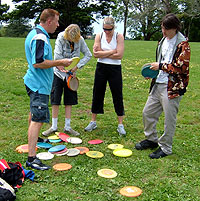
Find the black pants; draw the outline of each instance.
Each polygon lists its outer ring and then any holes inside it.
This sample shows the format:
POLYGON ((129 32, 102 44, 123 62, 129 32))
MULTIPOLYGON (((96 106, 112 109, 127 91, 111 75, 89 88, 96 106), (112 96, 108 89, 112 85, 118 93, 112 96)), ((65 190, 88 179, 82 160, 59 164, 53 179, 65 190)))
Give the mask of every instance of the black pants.
POLYGON ((123 98, 122 89, 122 80, 121 65, 113 65, 109 64, 97 63, 97 68, 96 66, 94 85, 93 92, 92 109, 92 113, 99 114, 103 114, 104 112, 103 107, 106 88, 107 82, 108 81, 110 89, 112 94, 115 111, 118 116, 123 116, 124 114, 123 98))

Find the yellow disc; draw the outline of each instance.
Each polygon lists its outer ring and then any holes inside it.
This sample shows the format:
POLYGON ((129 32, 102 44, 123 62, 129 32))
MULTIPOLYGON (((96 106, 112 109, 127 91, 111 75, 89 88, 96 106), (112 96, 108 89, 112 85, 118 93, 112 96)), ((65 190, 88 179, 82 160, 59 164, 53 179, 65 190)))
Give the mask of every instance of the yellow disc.
POLYGON ((120 194, 121 194, 128 197, 135 197, 139 196, 142 192, 143 191, 139 188, 135 186, 126 186, 121 189, 120 190, 120 194))
POLYGON ((102 169, 98 171, 97 174, 102 177, 107 178, 113 178, 117 176, 117 174, 114 170, 108 169, 102 169))
POLYGON ((86 153, 86 155, 92 158, 101 158, 105 155, 104 154, 98 151, 90 151, 86 153))
POLYGON ((108 145, 109 150, 110 149, 114 149, 113 150, 120 148, 123 148, 124 146, 120 144, 112 144, 108 145))
POLYGON ((72 59, 72 63, 66 68, 73 68, 79 63, 80 59, 79 57, 73 57, 72 59))
POLYGON ((130 149, 126 149, 123 148, 119 149, 115 149, 113 152, 113 154, 119 157, 128 157, 132 155, 132 151, 130 149))
POLYGON ((51 135, 53 136, 49 136, 48 139, 55 139, 53 140, 59 139, 59 136, 57 135, 51 135))

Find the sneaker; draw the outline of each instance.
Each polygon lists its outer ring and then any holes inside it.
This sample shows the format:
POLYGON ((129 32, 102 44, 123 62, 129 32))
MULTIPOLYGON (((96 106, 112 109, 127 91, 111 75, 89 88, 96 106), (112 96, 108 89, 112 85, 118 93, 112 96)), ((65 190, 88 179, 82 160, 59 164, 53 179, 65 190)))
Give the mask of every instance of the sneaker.
POLYGON ((45 139, 38 137, 37 143, 38 142, 49 143, 49 139, 45 139))
POLYGON ((117 130, 120 136, 125 136, 126 134, 126 132, 123 125, 118 125, 118 126, 117 130))
POLYGON ((65 131, 68 135, 69 134, 76 136, 79 136, 81 134, 71 128, 68 130, 64 129, 64 133, 65 131))
POLYGON ((41 170, 47 170, 51 168, 51 167, 44 164, 37 158, 36 158, 31 162, 30 163, 27 159, 26 163, 26 167, 30 167, 34 169, 41 170))
POLYGON ((52 134, 58 130, 53 130, 52 127, 47 130, 43 132, 42 133, 43 136, 50 136, 48 135, 52 134))
POLYGON ((156 150, 156 151, 150 154, 149 157, 153 159, 158 159, 162 157, 166 157, 168 155, 164 153, 160 147, 156 150))
POLYGON ((93 130, 97 128, 97 126, 96 122, 90 122, 86 128, 83 130, 91 132, 93 130))
POLYGON ((156 143, 152 141, 146 139, 136 144, 135 147, 137 150, 142 150, 151 148, 150 149, 158 148, 156 147, 158 147, 158 143, 156 143))

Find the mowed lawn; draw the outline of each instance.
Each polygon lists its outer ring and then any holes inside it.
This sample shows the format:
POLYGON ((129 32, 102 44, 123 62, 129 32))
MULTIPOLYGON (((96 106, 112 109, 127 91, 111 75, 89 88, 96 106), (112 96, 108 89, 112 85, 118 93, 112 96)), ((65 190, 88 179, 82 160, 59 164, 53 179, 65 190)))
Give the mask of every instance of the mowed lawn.
MULTIPOLYGON (((103 152, 104 157, 99 159, 92 159, 85 155, 79 155, 75 157, 61 156, 56 156, 51 160, 44 162, 51 166, 58 163, 68 163, 72 165, 72 169, 65 171, 56 171, 52 169, 48 171, 40 171, 34 170, 35 174, 35 182, 26 179, 22 187, 16 194, 19 201, 26 200, 32 201, 55 200, 62 201, 66 200, 73 201, 77 200, 90 201, 136 200, 181 201, 200 201, 200 137, 199 133, 200 125, 200 43, 190 43, 191 47, 190 80, 187 92, 184 96, 180 104, 179 113, 177 119, 177 125, 173 147, 173 154, 167 157, 156 160, 151 160, 148 156, 153 150, 137 151, 134 147, 135 143, 144 139, 142 117, 142 111, 148 96, 150 81, 145 80, 141 75, 141 68, 144 63, 155 61, 155 52, 157 41, 125 41, 125 53, 122 61, 123 77, 123 90, 125 110, 124 124, 127 132, 127 136, 122 138, 117 134, 117 118, 113 107, 112 98, 108 85, 105 100, 105 114, 98 116, 97 123, 98 127, 95 131, 87 133, 84 129, 90 121, 91 115, 90 111, 92 99, 92 92, 96 62, 94 56, 85 67, 76 74, 80 81, 80 86, 78 90, 79 104, 73 107, 71 125, 76 130, 80 132, 83 143, 79 146, 86 146, 91 150, 103 152), (108 144, 117 143, 124 145, 124 147, 133 151, 133 153, 130 157, 124 158, 118 157, 113 155, 112 150, 108 149, 108 144), (136 186, 142 189, 142 194, 136 198, 130 198, 122 196, 118 191, 125 186, 136 186), (102 178, 97 175, 97 171, 104 168, 114 169, 118 174, 116 178, 110 179, 102 178), (91 145, 87 142, 93 139, 100 139, 104 141, 101 145, 91 145)), ((24 50, 24 38, 4 38, 0 37, 0 158, 12 162, 20 161, 25 168, 25 162, 27 158, 27 154, 20 154, 15 151, 16 147, 27 142, 27 138, 29 103, 29 99, 26 93, 23 81, 23 77, 26 73, 27 67, 24 50)), ((64 107, 61 105, 59 115, 59 131, 63 132, 64 122, 64 107)), ((159 136, 163 133, 163 123, 164 117, 162 115, 157 126, 159 136)), ((92 52, 93 40, 85 40, 92 52)), ((50 124, 43 124, 42 131, 49 128, 50 124)), ((77 145, 63 143, 69 148, 73 148, 77 145)), ((53 48, 56 40, 51 40, 53 48)), ((44 149, 39 149, 37 153, 45 151, 44 149)))

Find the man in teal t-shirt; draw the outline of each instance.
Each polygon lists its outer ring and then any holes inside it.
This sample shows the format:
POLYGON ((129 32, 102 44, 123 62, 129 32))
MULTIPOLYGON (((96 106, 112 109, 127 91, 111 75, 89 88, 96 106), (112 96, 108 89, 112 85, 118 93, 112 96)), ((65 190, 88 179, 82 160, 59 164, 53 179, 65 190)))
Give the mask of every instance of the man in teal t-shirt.
POLYGON ((36 146, 40 130, 44 122, 47 123, 49 122, 49 111, 48 107, 49 97, 52 85, 53 79, 53 69, 52 67, 56 66, 60 71, 67 72, 64 67, 68 66, 72 63, 71 59, 52 60, 52 50, 48 33, 54 33, 56 29, 59 25, 59 13, 52 9, 46 9, 41 13, 40 20, 40 24, 28 34, 25 43, 25 48, 26 56, 28 64, 28 69, 26 74, 24 77, 24 81, 26 88, 28 94, 30 98, 30 112, 29 117, 28 140, 28 159, 25 166, 40 170, 46 170, 50 168, 50 167, 42 163, 36 156, 36 146))

